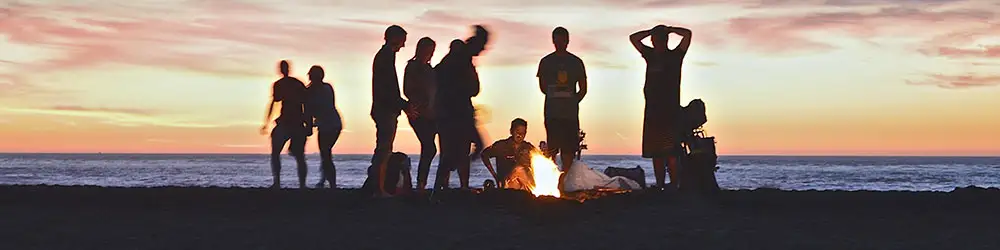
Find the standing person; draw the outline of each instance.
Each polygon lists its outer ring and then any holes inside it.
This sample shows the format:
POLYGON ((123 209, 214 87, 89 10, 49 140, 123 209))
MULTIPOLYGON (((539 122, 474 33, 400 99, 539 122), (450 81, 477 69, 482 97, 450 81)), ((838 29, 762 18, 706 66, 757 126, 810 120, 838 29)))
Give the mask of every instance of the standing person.
POLYGON ((342 119, 336 107, 335 94, 334 89, 330 83, 324 82, 325 73, 322 67, 318 66, 312 66, 308 73, 310 83, 307 90, 308 99, 305 108, 307 119, 314 119, 313 123, 318 129, 318 146, 321 157, 321 164, 320 169, 322 174, 319 183, 315 186, 322 189, 328 181, 331 188, 336 188, 336 171, 335 166, 332 160, 332 148, 340 137, 343 126, 342 119))
POLYGON ((408 107, 408 102, 401 97, 397 73, 395 65, 395 54, 404 47, 407 33, 403 28, 397 25, 392 25, 385 30, 384 37, 385 42, 375 56, 373 62, 372 87, 372 106, 370 115, 376 125, 376 147, 371 162, 373 166, 377 166, 379 175, 377 197, 392 197, 385 189, 386 170, 390 155, 393 151, 393 145, 398 124, 397 120, 403 109, 407 110, 408 115, 412 114, 412 107, 408 107))
POLYGON ((283 59, 279 64, 279 70, 282 77, 273 84, 271 101, 269 102, 264 125, 260 129, 261 134, 266 134, 268 125, 272 116, 274 104, 281 101, 280 116, 274 120, 276 125, 271 131, 271 165, 273 180, 271 188, 280 189, 281 152, 287 142, 291 141, 288 147, 289 154, 295 158, 298 168, 299 188, 306 188, 305 180, 307 173, 307 168, 304 153, 306 138, 312 134, 311 121, 304 114, 304 104, 306 97, 306 89, 303 83, 295 77, 289 76, 289 63, 283 59))
POLYGON ((562 170, 567 172, 572 165, 579 147, 579 104, 587 93, 588 85, 585 67, 583 61, 575 55, 567 51, 569 40, 568 31, 562 27, 556 27, 552 33, 552 41, 556 50, 542 58, 539 64, 536 76, 539 80, 539 88, 545 96, 544 113, 546 133, 550 157, 555 158, 558 154, 562 164, 562 170), (576 90, 579 84, 579 91, 576 90))
POLYGON ((680 109, 680 89, 682 64, 691 42, 692 32, 685 28, 658 25, 651 29, 637 32, 630 36, 630 41, 647 63, 644 89, 645 103, 645 108, 643 128, 642 157, 647 158, 652 158, 654 170, 658 187, 665 188, 665 167, 669 166, 670 178, 670 188, 677 188, 677 153, 680 148, 678 140, 678 117, 680 109), (668 38, 670 33, 675 33, 683 37, 678 46, 672 50, 668 49, 668 38), (653 47, 646 46, 641 40, 650 37, 653 47))
POLYGON ((441 163, 435 185, 435 189, 448 187, 449 171, 453 169, 457 170, 460 180, 460 188, 469 189, 469 177, 471 169, 470 146, 476 140, 472 137, 476 134, 475 113, 471 98, 479 95, 480 83, 472 58, 480 55, 488 41, 488 32, 483 26, 475 25, 475 35, 464 41, 456 40, 451 43, 451 49, 448 53, 435 68, 439 86, 437 90, 435 107, 438 120, 438 128, 441 144, 441 163))
POLYGON ((431 38, 423 37, 418 42, 414 57, 408 61, 404 73, 403 88, 404 94, 419 115, 409 117, 409 122, 421 145, 421 153, 418 167, 417 190, 425 190, 431 164, 437 152, 437 147, 435 140, 437 133, 436 123, 433 111, 433 101, 437 86, 436 77, 430 62, 435 50, 436 44, 431 38))

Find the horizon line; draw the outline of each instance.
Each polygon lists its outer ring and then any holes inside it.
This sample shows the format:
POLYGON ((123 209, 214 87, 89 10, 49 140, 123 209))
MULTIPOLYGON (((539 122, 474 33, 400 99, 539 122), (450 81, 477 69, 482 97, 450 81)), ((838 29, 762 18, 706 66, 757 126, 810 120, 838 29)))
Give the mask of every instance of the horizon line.
MULTIPOLYGON (((832 155, 802 154, 788 154, 784 155, 776 154, 720 154, 719 157, 814 157, 915 157, 938 158, 953 157, 976 158, 1000 158, 1000 155, 887 155, 852 155, 848 154, 832 155)), ((257 155, 266 156, 271 155, 268 153, 129 153, 111 152, 107 153, 101 152, 37 152, 33 153, 25 152, 0 152, 0 155, 100 155, 104 154, 109 155, 257 155)), ((641 156, 641 154, 588 154, 584 156, 641 156)), ((336 155, 372 155, 369 153, 349 153, 347 154, 333 154, 336 155)), ((409 153, 403 152, 410 156, 419 158, 419 153, 409 153)), ((305 155, 319 155, 319 153, 308 153, 305 155)))

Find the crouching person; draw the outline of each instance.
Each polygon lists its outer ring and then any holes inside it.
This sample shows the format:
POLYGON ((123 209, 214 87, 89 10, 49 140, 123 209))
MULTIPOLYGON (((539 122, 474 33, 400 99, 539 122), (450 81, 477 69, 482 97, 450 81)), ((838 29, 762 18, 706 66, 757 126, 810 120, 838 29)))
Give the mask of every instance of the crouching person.
POLYGON ((482 160, 484 164, 498 184, 500 188, 527 189, 531 180, 530 176, 531 152, 537 150, 533 145, 525 140, 527 129, 527 122, 521 118, 517 118, 511 122, 509 138, 497 141, 489 147, 485 148, 481 156, 482 160), (490 159, 489 158, 496 158, 496 169, 490 159))
MULTIPOLYGON (((389 194, 394 196, 410 194, 413 190, 413 186, 411 173, 411 164, 409 156, 404 153, 396 152, 390 155, 386 171, 384 190, 389 194)), ((368 169, 368 176, 362 187, 365 194, 372 195, 379 193, 378 183, 379 173, 378 168, 371 165, 368 169)))

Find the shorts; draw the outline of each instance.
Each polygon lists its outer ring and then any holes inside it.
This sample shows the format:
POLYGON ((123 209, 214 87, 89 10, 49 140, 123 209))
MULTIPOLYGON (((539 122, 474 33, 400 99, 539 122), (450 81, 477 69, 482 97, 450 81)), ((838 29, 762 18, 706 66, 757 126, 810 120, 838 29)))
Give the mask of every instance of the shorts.
POLYGON ((289 155, 299 157, 304 156, 307 133, 306 128, 304 124, 279 123, 271 130, 271 146, 273 152, 279 152, 287 142, 292 141, 288 146, 288 151, 289 155))
POLYGON ((549 151, 549 155, 553 156, 559 153, 575 155, 579 148, 580 143, 579 132, 580 128, 579 124, 579 120, 569 119, 549 118, 545 120, 546 136, 547 144, 549 151))

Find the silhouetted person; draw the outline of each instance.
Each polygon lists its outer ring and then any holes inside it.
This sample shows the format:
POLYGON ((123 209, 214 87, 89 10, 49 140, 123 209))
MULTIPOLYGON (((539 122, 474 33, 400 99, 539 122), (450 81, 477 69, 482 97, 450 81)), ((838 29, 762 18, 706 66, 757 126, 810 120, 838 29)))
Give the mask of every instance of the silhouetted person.
POLYGON ((680 88, 682 63, 691 41, 691 31, 684 28, 659 25, 649 30, 636 32, 629 37, 632 44, 645 60, 647 64, 644 91, 645 101, 645 110, 643 128, 642 157, 653 159, 654 173, 656 177, 658 187, 665 188, 665 166, 669 165, 671 187, 675 188, 677 184, 677 156, 680 149, 678 137, 678 116, 680 112, 680 88), (676 33, 684 38, 674 50, 668 49, 668 38, 670 33, 676 33), (650 37, 653 47, 646 46, 641 42, 645 37, 650 37))
POLYGON ((477 25, 475 35, 463 42, 458 40, 452 42, 450 51, 435 68, 438 81, 438 86, 435 105, 438 122, 439 137, 441 144, 441 164, 438 171, 438 177, 435 181, 435 188, 443 188, 448 186, 449 171, 455 169, 459 173, 461 189, 468 189, 471 164, 470 155, 470 147, 476 133, 475 112, 471 99, 479 94, 480 88, 480 83, 476 69, 471 59, 477 56, 484 50, 488 40, 488 32, 481 26, 477 25))
POLYGON ((300 188, 305 188, 307 169, 304 153, 306 138, 312 134, 311 119, 307 119, 303 112, 306 95, 306 88, 300 80, 289 76, 289 63, 283 60, 279 64, 279 69, 282 77, 273 84, 272 100, 269 102, 264 124, 261 129, 261 133, 265 134, 272 115, 274 104, 281 101, 281 108, 279 117, 275 121, 275 126, 271 131, 271 166, 273 178, 272 188, 280 188, 280 174, 281 166, 280 157, 281 151, 287 142, 292 141, 288 147, 289 155, 295 157, 297 163, 299 183, 300 188))
POLYGON ((579 104, 587 93, 587 78, 584 63, 580 58, 567 51, 569 40, 568 31, 562 27, 556 27, 552 33, 552 41, 556 50, 542 58, 538 66, 537 76, 539 80, 539 88, 545 96, 544 111, 546 134, 550 158, 560 156, 563 171, 568 171, 572 165, 579 147, 579 104), (579 84, 579 91, 576 89, 579 84))
POLYGON ((510 127, 510 137, 496 142, 489 147, 485 148, 481 156, 482 161, 500 187, 505 187, 506 182, 516 167, 526 167, 530 170, 531 158, 531 152, 536 149, 532 144, 524 140, 527 133, 527 122, 520 118, 512 120, 510 127), (496 158, 496 168, 495 170, 489 158, 496 158))
POLYGON ((473 134, 471 138, 473 146, 472 154, 470 156, 470 160, 474 161, 477 159, 479 159, 485 147, 484 139, 482 131, 479 128, 479 114, 484 111, 481 111, 481 107, 474 107, 474 123, 476 127, 473 130, 473 134))
POLYGON ((308 73, 310 83, 307 89, 308 99, 305 108, 307 119, 313 119, 313 125, 318 128, 318 146, 321 157, 321 165, 320 167, 322 175, 319 182, 316 186, 320 188, 324 187, 326 182, 329 182, 332 188, 336 188, 336 170, 332 158, 332 149, 341 135, 343 124, 342 119, 336 107, 335 91, 331 84, 323 81, 325 77, 325 73, 322 67, 313 65, 308 73))
POLYGON ((408 102, 401 97, 397 73, 395 65, 395 55, 404 46, 407 33, 401 26, 393 25, 385 30, 384 37, 385 43, 374 57, 373 63, 372 86, 372 108, 370 114, 376 126, 376 146, 372 160, 372 165, 378 167, 379 177, 379 191, 377 196, 390 197, 391 195, 384 190, 385 174, 389 158, 393 150, 393 145, 398 124, 397 119, 401 115, 401 111, 405 109, 408 113, 412 113, 412 108, 408 107, 408 102))
POLYGON ((417 184, 417 190, 425 190, 431 164, 437 153, 437 147, 435 140, 437 133, 437 126, 433 110, 433 103, 437 85, 437 80, 430 62, 435 50, 436 44, 431 38, 423 37, 418 41, 414 57, 408 61, 404 72, 403 91, 410 104, 415 107, 418 115, 409 117, 409 122, 421 145, 421 153, 418 167, 417 184))

